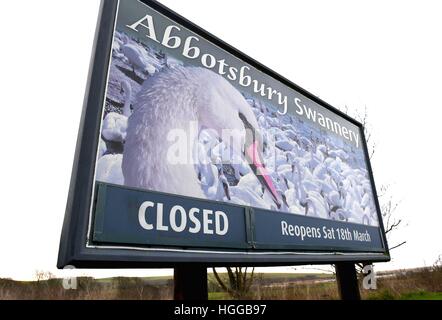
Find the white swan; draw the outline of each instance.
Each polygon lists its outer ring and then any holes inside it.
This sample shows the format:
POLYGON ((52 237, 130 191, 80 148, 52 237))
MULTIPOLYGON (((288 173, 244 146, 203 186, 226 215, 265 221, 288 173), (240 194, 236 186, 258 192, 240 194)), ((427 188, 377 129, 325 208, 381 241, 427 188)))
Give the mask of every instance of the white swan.
POLYGON ((122 114, 114 112, 109 113, 105 118, 103 122, 102 135, 107 141, 124 143, 126 136, 127 124, 128 118, 131 114, 131 108, 132 90, 130 84, 126 81, 122 81, 122 90, 125 94, 124 98, 125 102, 122 114))
POLYGON ((319 193, 315 192, 309 192, 307 200, 306 214, 309 215, 312 211, 314 216, 326 219, 329 218, 329 213, 330 211, 328 203, 325 200, 319 193))
POLYGON ((256 193, 251 191, 250 189, 246 189, 238 187, 232 187, 230 188, 231 196, 231 202, 240 205, 246 205, 259 208, 268 209, 272 209, 268 202, 266 202, 264 198, 258 197, 256 193))
MULTIPOLYGON (((167 140, 168 135, 175 130, 186 133, 187 137, 191 137, 191 122, 198 123, 199 129, 210 128, 217 132, 219 137, 223 137, 223 130, 236 130, 233 138, 243 142, 238 144, 233 141, 231 148, 235 154, 240 154, 244 150, 237 150, 246 142, 245 128, 250 126, 258 132, 258 124, 252 109, 245 99, 227 80, 211 71, 203 68, 175 66, 147 79, 137 97, 137 101, 132 115, 129 120, 122 167, 126 185, 134 187, 201 198, 205 198, 195 165, 191 163, 171 163, 167 157, 169 148, 177 142, 167 140)), ((259 133, 247 146, 247 155, 253 159, 252 163, 262 174, 261 183, 267 187, 275 198, 277 197, 274 186, 261 162, 259 151, 259 133)), ((187 150, 193 153, 198 142, 196 138, 190 142, 187 150)), ((233 188, 232 193, 237 195, 240 191, 233 188)), ((260 202, 259 198, 252 200, 256 203, 260 202)))
POLYGON ((101 182, 108 183, 123 185, 124 183, 124 179, 121 167, 122 161, 122 155, 120 154, 112 155, 114 154, 110 154, 102 157, 98 160, 97 166, 96 179, 101 182))
POLYGON ((177 66, 183 66, 183 64, 180 60, 176 59, 171 56, 167 56, 166 59, 166 63, 167 67, 172 68, 176 67, 177 66))
POLYGON ((213 147, 210 140, 210 135, 203 131, 200 135, 200 140, 197 146, 198 158, 199 164, 197 168, 198 179, 200 180, 202 190, 208 199, 222 201, 225 197, 230 198, 227 181, 223 173, 222 162, 220 158, 215 158, 212 164, 209 156, 210 148, 213 147))
POLYGON ((203 189, 208 198, 210 199, 222 201, 226 197, 230 197, 228 189, 228 184, 224 175, 221 169, 219 169, 214 165, 210 165, 212 177, 212 182, 207 187, 203 185, 203 189))
POLYGON ((98 158, 100 158, 104 156, 107 151, 107 147, 105 141, 101 138, 100 137, 98 152, 98 158))
POLYGON ((133 73, 137 69, 144 73, 153 74, 156 72, 156 68, 152 64, 147 61, 147 54, 144 49, 138 45, 134 43, 130 43, 126 36, 123 40, 123 44, 120 49, 127 59, 133 68, 133 73))

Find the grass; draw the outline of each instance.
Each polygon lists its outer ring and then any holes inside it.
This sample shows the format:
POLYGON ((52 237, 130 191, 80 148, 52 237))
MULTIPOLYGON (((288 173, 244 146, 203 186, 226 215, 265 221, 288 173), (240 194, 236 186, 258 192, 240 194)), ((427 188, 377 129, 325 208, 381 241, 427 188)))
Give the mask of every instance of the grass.
MULTIPOLYGON (((52 299, 61 300, 89 300, 93 299, 106 300, 110 299, 125 300, 148 300, 152 299, 161 300, 168 300, 173 298, 173 281, 171 277, 133 278, 121 278, 104 279, 78 278, 78 290, 63 290, 61 279, 50 279, 31 282, 23 282, 4 279, 0 279, 0 300, 19 300, 23 299, 40 300, 52 299)), ((243 299, 266 300, 334 300, 339 299, 338 289, 333 274, 295 274, 257 274, 251 290, 243 299)), ((368 300, 442 300, 442 267, 400 271, 378 278, 377 283, 378 289, 374 291, 361 290, 362 298, 368 300)), ((231 299, 228 293, 224 292, 216 282, 213 275, 209 274, 209 300, 227 300, 231 299)))
POLYGON ((291 284, 275 287, 263 287, 255 291, 252 298, 258 300, 337 300, 339 297, 336 282, 324 283, 320 283, 310 282, 312 283, 291 284))
POLYGON ((209 295, 209 300, 229 300, 230 298, 230 297, 227 293, 223 292, 210 292, 209 295))
POLYGON ((418 291, 420 292, 415 292, 404 294, 401 297, 402 300, 442 300, 442 292, 432 292, 418 291))
POLYGON ((368 300, 442 300, 442 292, 435 292, 419 291, 406 293, 396 296, 391 292, 387 290, 383 290, 373 294, 368 295, 368 300))
POLYGON ((435 267, 418 269, 398 272, 388 277, 379 279, 378 282, 378 290, 373 292, 367 291, 363 292, 363 296, 365 299, 376 300, 442 300, 442 266, 437 266, 435 267))

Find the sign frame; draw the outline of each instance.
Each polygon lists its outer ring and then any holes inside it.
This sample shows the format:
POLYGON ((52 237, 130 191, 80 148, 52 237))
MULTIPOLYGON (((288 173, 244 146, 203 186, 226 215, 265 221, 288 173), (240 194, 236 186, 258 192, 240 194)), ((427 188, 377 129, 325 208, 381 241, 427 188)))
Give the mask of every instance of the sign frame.
POLYGON ((245 250, 189 249, 160 247, 150 248, 141 248, 118 246, 102 246, 90 243, 91 222, 90 217, 90 209, 93 204, 96 158, 100 136, 101 115, 105 99, 113 39, 118 11, 119 0, 102 0, 94 44, 80 127, 78 137, 65 216, 59 249, 58 268, 73 266, 80 268, 171 268, 184 265, 195 264, 210 267, 247 266, 278 266, 312 264, 328 264, 345 262, 366 263, 390 261, 390 255, 384 227, 366 141, 362 124, 265 66, 199 27, 156 1, 150 0, 138 0, 202 37, 260 71, 272 77, 288 87, 300 93, 325 108, 355 125, 360 129, 362 144, 370 181, 373 187, 373 193, 384 251, 378 252, 274 251, 253 252, 245 250))

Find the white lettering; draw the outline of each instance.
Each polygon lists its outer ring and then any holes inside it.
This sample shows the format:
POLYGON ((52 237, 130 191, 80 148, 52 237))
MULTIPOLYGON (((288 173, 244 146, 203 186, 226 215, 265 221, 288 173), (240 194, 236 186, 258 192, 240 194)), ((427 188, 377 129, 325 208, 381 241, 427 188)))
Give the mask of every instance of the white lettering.
POLYGON ((148 208, 152 208, 156 205, 152 202, 146 201, 140 206, 139 211, 139 222, 142 228, 146 230, 153 230, 154 228, 155 227, 151 224, 147 223, 146 216, 146 212, 148 208))
POLYGON ((209 228, 212 225, 213 221, 213 220, 208 217, 212 215, 213 215, 213 211, 209 210, 203 210, 204 229, 204 234, 213 234, 213 230, 209 228))
POLYGON ((214 211, 207 209, 192 208, 187 211, 183 206, 177 205, 173 206, 168 213, 165 212, 163 203, 156 203, 149 201, 147 201, 142 203, 138 211, 138 220, 140 225, 144 230, 151 231, 172 231, 178 233, 188 232, 191 234, 195 234, 202 233, 208 235, 226 236, 229 230, 229 222, 228 215, 222 211, 214 211), (156 210, 156 224, 149 220, 148 218, 153 212, 153 210, 156 210), (152 208, 152 212, 148 211, 152 208))
POLYGON ((225 213, 221 211, 217 211, 215 214, 216 222, 216 234, 219 235, 223 236, 227 234, 229 226, 228 218, 226 214, 225 213), (221 229, 221 220, 223 220, 223 229, 221 229))
POLYGON ((140 32, 137 28, 141 26, 147 29, 148 32, 146 36, 151 39, 157 42, 159 42, 156 36, 154 24, 152 16, 148 15, 147 15, 141 19, 133 24, 131 25, 127 25, 127 27, 137 32, 140 32), (144 21, 147 21, 148 24, 143 24, 144 21))
POLYGON ((170 223, 172 230, 179 233, 184 231, 186 229, 187 221, 186 213, 184 208, 180 206, 174 206, 171 211, 170 216, 170 223), (180 217, 181 223, 179 226, 177 223, 177 212, 181 213, 180 214, 180 217))
POLYGON ((180 47, 181 43, 181 38, 177 36, 171 36, 172 31, 175 29, 179 31, 182 30, 176 26, 173 26, 173 25, 166 28, 162 44, 166 47, 173 49, 180 47))

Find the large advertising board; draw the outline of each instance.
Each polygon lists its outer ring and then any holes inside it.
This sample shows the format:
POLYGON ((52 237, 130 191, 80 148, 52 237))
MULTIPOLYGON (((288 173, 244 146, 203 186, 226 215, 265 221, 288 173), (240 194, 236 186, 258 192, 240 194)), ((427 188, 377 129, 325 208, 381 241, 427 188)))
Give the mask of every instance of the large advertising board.
POLYGON ((204 263, 208 265, 272 265, 342 261, 388 261, 389 255, 362 125, 319 99, 155 2, 133 0, 103 1, 86 101, 60 249, 59 267, 71 264, 81 267, 172 266, 177 263, 204 263))

